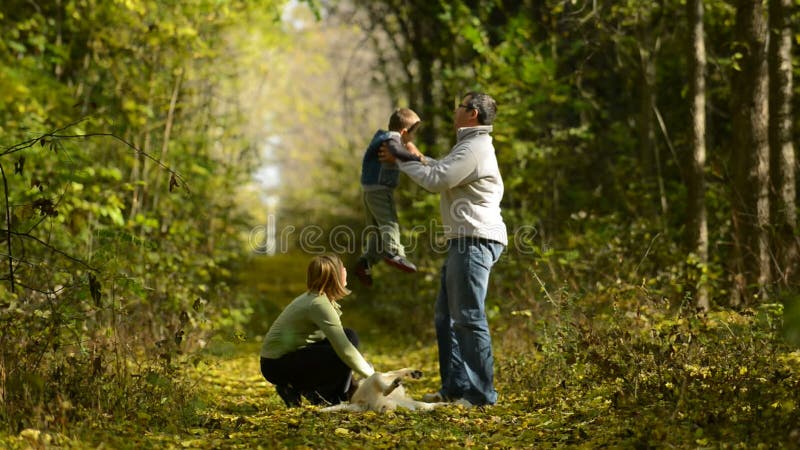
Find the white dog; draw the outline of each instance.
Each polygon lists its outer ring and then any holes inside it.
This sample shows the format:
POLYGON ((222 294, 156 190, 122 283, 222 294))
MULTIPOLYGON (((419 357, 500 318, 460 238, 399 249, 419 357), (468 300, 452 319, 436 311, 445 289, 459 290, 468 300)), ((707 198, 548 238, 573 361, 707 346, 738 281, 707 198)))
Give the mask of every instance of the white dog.
POLYGON ((429 403, 414 400, 407 395, 402 385, 402 378, 409 376, 416 379, 422 377, 422 371, 405 368, 395 371, 382 373, 377 372, 362 381, 348 403, 343 403, 322 409, 323 412, 340 411, 351 411, 356 412, 373 411, 382 412, 394 410, 398 407, 414 410, 430 410, 438 406, 444 405, 447 403, 429 403))

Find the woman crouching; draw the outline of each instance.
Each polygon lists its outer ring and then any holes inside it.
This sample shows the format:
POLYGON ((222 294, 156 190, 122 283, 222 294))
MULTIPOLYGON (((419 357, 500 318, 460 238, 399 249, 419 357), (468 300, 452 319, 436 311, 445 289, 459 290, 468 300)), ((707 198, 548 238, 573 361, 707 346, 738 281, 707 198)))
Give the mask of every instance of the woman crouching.
POLYGON ((359 343, 357 335, 353 330, 343 327, 340 320, 341 310, 337 301, 350 293, 347 288, 347 272, 340 258, 334 255, 315 256, 309 264, 307 274, 307 291, 295 299, 284 309, 273 323, 265 337, 260 354, 261 371, 266 380, 275 385, 277 393, 288 407, 300 405, 302 396, 314 404, 337 404, 348 399, 348 392, 351 388, 353 371, 365 378, 373 374, 374 370, 357 349, 359 343))

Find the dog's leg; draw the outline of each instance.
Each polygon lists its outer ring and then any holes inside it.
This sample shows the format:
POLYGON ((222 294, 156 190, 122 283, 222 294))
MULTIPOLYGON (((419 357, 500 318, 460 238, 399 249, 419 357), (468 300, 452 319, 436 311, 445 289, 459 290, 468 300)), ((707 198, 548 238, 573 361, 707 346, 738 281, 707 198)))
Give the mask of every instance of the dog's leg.
POLYGON ((413 410, 428 411, 433 409, 439 406, 446 405, 446 403, 432 403, 417 401, 411 398, 403 398, 399 399, 393 399, 397 407, 406 408, 404 409, 413 410))
POLYGON ((415 379, 421 378, 423 374, 422 371, 414 369, 406 368, 395 370, 396 371, 387 372, 383 375, 390 377, 400 377, 409 376, 415 379))
POLYGON ((324 412, 336 412, 340 411, 357 412, 363 412, 364 408, 358 404, 350 403, 339 403, 341 404, 334 405, 329 407, 323 408, 319 411, 324 412))
POLYGON ((390 395, 395 389, 401 385, 402 381, 401 381, 404 376, 409 376, 412 378, 417 379, 422 377, 422 373, 420 370, 405 368, 383 374, 388 378, 393 379, 392 383, 387 386, 383 386, 383 395, 386 396, 390 395))
POLYGON ((417 410, 428 411, 432 410, 437 407, 448 404, 443 402, 432 403, 416 401, 414 401, 415 406, 417 410))
POLYGON ((396 389, 400 386, 402 385, 402 377, 399 376, 395 378, 394 379, 390 385, 383 390, 383 394, 384 396, 388 396, 396 389))

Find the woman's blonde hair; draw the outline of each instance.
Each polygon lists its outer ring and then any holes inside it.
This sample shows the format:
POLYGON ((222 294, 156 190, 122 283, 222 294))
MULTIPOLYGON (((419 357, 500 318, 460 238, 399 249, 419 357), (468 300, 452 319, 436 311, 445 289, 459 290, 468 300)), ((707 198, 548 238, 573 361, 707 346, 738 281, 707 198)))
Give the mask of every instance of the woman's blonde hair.
POLYGON ((346 288, 342 280, 342 271, 344 266, 340 258, 335 255, 322 255, 316 256, 310 261, 307 271, 307 287, 310 292, 326 295, 332 302, 338 300, 352 292, 346 288))

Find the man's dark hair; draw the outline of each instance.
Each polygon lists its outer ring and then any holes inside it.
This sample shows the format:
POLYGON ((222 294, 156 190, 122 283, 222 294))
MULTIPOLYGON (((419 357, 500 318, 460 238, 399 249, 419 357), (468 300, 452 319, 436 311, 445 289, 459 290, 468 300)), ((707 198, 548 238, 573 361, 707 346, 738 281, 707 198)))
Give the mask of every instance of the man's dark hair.
POLYGON ((492 125, 497 113, 497 105, 495 100, 488 94, 475 92, 469 92, 463 96, 466 97, 471 97, 464 104, 470 108, 478 111, 477 121, 482 125, 492 125))

